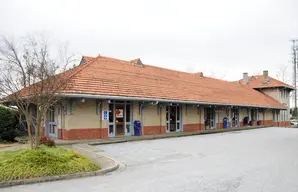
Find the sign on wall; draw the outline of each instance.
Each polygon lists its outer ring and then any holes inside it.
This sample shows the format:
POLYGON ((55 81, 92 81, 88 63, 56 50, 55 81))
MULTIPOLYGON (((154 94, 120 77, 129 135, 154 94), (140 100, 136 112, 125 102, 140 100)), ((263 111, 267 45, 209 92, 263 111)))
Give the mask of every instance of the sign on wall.
POLYGON ((116 109, 115 114, 116 112, 116 118, 123 118, 123 109, 116 109))
POLYGON ((108 110, 104 110, 102 113, 102 120, 108 120, 108 110))

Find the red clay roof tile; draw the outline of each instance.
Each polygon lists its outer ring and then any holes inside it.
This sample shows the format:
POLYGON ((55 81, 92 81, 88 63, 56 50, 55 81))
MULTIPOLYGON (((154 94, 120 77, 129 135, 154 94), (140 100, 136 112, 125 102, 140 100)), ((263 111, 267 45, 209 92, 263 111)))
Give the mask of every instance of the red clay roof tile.
POLYGON ((285 106, 272 98, 249 87, 239 84, 207 77, 202 77, 189 73, 162 68, 145 64, 142 68, 131 64, 132 61, 126 61, 102 56, 98 56, 82 67, 78 71, 72 78, 72 87, 64 91, 67 93, 80 93, 97 95, 124 96, 161 99, 165 99, 202 102, 215 103, 219 103, 229 105, 243 105, 264 107, 273 108, 285 108, 285 106))
MULTIPOLYGON (((252 76, 249 76, 248 79, 248 84, 245 84, 248 86, 252 88, 258 88, 275 87, 286 87, 290 89, 296 89, 293 86, 289 85, 278 80, 269 76, 268 77, 268 82, 266 83, 264 83, 264 76, 262 75, 256 75, 252 76)), ((240 84, 245 85, 243 79, 242 79, 238 81, 240 84)))

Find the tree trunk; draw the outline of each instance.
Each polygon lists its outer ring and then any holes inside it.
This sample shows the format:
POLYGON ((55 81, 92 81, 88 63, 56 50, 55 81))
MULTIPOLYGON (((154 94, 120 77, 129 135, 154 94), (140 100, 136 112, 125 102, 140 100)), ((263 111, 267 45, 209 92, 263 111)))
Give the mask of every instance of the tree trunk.
POLYGON ((31 123, 28 117, 26 117, 27 127, 28 131, 28 135, 30 143, 30 148, 33 149, 33 140, 31 132, 31 123))

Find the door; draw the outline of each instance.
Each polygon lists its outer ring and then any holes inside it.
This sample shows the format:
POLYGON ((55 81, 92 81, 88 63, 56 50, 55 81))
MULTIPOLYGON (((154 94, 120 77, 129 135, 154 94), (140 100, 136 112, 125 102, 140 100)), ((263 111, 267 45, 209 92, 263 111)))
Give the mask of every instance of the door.
POLYGON ((170 106, 170 132, 176 132, 176 114, 177 116, 176 106, 170 106))
POLYGON ((206 130, 210 129, 214 129, 215 127, 215 112, 213 108, 206 108, 205 113, 205 128, 206 130))
POLYGON ((181 110, 179 105, 171 106, 173 105, 166 107, 166 132, 180 132, 181 130, 181 110))
POLYGON ((125 135, 125 130, 124 128, 125 124, 125 120, 124 115, 125 105, 119 104, 116 105, 115 114, 115 123, 116 131, 115 129, 116 135, 122 136, 120 135, 125 135))
POLYGON ((125 120, 126 118, 125 125, 125 135, 129 136, 132 135, 132 115, 131 110, 132 112, 131 108, 132 110, 130 103, 127 103, 125 106, 125 120))
POLYGON ((169 115, 170 117, 169 113, 169 110, 170 106, 166 106, 166 133, 170 132, 169 115))
POLYGON ((232 109, 232 127, 238 127, 238 121, 239 113, 239 109, 238 108, 236 109, 232 109))
POLYGON ((49 129, 48 136, 53 138, 57 138, 58 128, 58 108, 53 108, 55 109, 50 110, 49 115, 48 127, 49 129))

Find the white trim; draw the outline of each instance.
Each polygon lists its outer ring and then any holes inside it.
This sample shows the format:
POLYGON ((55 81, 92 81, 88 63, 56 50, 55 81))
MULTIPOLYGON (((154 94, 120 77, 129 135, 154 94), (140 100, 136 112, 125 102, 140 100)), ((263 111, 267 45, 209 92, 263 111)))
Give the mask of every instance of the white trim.
POLYGON ((202 102, 189 100, 174 100, 170 99, 154 98, 136 97, 126 96, 122 96, 102 95, 97 95, 87 94, 69 93, 62 93, 59 95, 72 98, 74 97, 78 98, 79 97, 91 98, 98 99, 124 100, 141 101, 152 101, 169 102, 176 103, 195 104, 209 105, 228 106, 239 106, 250 107, 263 108, 278 109, 285 110, 288 108, 272 107, 263 106, 253 105, 238 104, 226 103, 206 102, 202 102))

